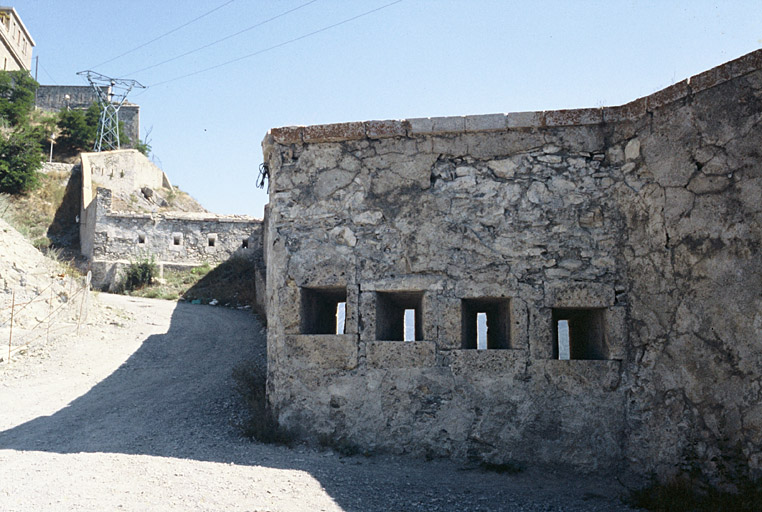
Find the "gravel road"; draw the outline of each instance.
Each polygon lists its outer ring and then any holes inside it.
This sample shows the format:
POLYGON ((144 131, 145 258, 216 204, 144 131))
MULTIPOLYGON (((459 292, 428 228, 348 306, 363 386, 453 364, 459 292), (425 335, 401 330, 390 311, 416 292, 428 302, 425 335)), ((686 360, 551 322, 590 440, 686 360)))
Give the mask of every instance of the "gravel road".
POLYGON ((428 462, 392 456, 347 457, 302 446, 292 449, 255 443, 239 437, 231 424, 240 414, 239 402, 232 389, 231 368, 241 361, 255 359, 264 364, 265 338, 261 325, 251 313, 213 307, 101 294, 99 308, 82 335, 65 339, 0 367, 0 511, 137 510, 217 511, 605 511, 628 510, 617 498, 625 490, 613 481, 556 470, 530 469, 516 475, 497 474, 447 461, 428 462))

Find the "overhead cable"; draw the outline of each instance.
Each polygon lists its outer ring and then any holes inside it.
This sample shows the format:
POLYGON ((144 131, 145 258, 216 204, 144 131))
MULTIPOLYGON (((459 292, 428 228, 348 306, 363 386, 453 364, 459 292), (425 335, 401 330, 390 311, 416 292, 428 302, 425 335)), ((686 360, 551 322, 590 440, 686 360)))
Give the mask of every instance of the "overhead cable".
POLYGON ((163 61, 131 72, 126 74, 128 76, 134 75, 141 72, 160 66, 210 47, 225 41, 261 26, 277 19, 307 6, 318 1, 319 0, 311 0, 294 8, 277 15, 251 26, 232 34, 202 46, 163 61))
POLYGON ((149 45, 175 32, 176 32, 189 25, 196 22, 222 8, 234 2, 236 0, 228 0, 227 2, 177 27, 159 36, 110 59, 91 67, 92 70, 103 65, 114 61, 137 50, 149 45))
POLYGON ((307 38, 374 13, 402 2, 404 0, 397 0, 395 1, 327 26, 314 31, 283 42, 243 56, 209 67, 150 85, 150 87, 154 87, 193 76, 250 58, 307 38))

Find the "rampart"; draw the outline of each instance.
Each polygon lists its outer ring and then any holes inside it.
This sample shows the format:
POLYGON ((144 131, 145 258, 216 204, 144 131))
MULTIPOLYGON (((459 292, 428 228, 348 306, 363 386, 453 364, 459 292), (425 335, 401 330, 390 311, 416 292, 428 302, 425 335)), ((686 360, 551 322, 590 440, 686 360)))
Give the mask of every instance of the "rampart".
POLYGON ((82 254, 88 258, 95 287, 112 288, 118 283, 121 270, 132 261, 153 258, 162 270, 166 267, 193 267, 208 263, 220 263, 234 256, 260 261, 262 257, 262 221, 241 215, 218 215, 206 212, 136 211, 116 206, 115 195, 143 194, 142 189, 158 195, 158 191, 172 188, 166 175, 136 150, 122 150, 99 153, 85 153, 81 154, 83 174, 83 200, 80 218, 80 240, 82 254))
MULTIPOLYGON (((87 109, 94 103, 99 102, 95 92, 91 86, 72 86, 42 85, 37 88, 35 105, 39 109, 47 111, 58 111, 66 109, 87 109)), ((123 125, 127 135, 133 143, 140 138, 140 106, 135 104, 127 103, 120 108, 119 115, 120 121, 123 125)), ((108 90, 105 86, 102 90, 108 90)))
POLYGON ((762 352, 758 340, 762 325, 762 156, 762 51, 758 51, 621 107, 368 122, 272 129, 262 143, 270 178, 265 238, 268 308, 268 395, 281 423, 315 438, 325 437, 360 448, 488 461, 569 464, 582 468, 669 474, 690 465, 714 476, 762 469, 762 352))

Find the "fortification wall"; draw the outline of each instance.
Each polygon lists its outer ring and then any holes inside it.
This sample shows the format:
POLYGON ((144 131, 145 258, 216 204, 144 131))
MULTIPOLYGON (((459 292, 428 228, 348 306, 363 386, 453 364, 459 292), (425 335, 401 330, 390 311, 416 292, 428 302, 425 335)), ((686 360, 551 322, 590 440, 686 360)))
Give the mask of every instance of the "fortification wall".
POLYGON ((199 213, 183 212, 161 212, 141 213, 120 211, 112 206, 112 196, 120 194, 127 197, 145 187, 156 190, 171 189, 171 183, 162 171, 136 150, 120 150, 107 152, 82 154, 82 203, 80 217, 80 241, 82 254, 88 258, 93 275, 93 286, 112 289, 118 283, 121 270, 131 262, 152 257, 159 266, 192 267, 206 263, 217 264, 234 256, 262 261, 262 221, 243 215, 218 215, 206 212, 199 213))
POLYGON ((759 150, 762 139, 762 52, 756 52, 627 105, 612 108, 388 121, 272 129, 263 144, 270 175, 266 241, 268 313, 269 398, 284 426, 364 448, 500 462, 568 463, 584 469, 620 469, 667 474, 691 464, 710 474, 761 470, 762 410, 761 405, 762 350, 757 341, 762 322, 762 177, 759 150), (337 305, 346 303, 344 334, 337 334, 337 305), (414 319, 414 333, 404 334, 406 309, 414 319), (485 316, 488 328, 485 340, 478 333, 485 316))
POLYGON ((169 180, 164 172, 139 152, 133 149, 127 149, 92 153, 82 153, 81 158, 83 170, 83 176, 86 176, 83 194, 83 208, 87 206, 94 196, 94 189, 99 186, 110 189, 115 193, 122 193, 129 194, 144 187, 155 189, 163 187, 172 188, 169 180))
MULTIPOLYGON (((91 86, 70 86, 48 85, 40 85, 37 90, 35 103, 37 108, 48 111, 57 111, 68 108, 73 109, 87 109, 94 103, 99 102, 95 92, 91 86)), ((108 87, 103 87, 102 90, 107 91, 108 87)))
MULTIPOLYGON (((94 103, 99 102, 95 92, 91 86, 74 86, 42 85, 37 88, 35 106, 42 110, 55 112, 65 109, 87 109, 94 103)), ((127 103, 120 108, 119 117, 124 127, 125 132, 132 142, 137 141, 140 136, 139 105, 127 103)), ((103 86, 102 90, 107 91, 108 87, 103 86)))
POLYGON ((87 241, 94 286, 112 288, 118 281, 119 272, 130 262, 152 257, 160 267, 194 267, 205 263, 218 264, 234 256, 260 261, 262 257, 262 221, 243 216, 183 213, 169 213, 153 214, 113 212, 111 206, 111 190, 99 188, 95 198, 86 212, 85 219, 93 228, 87 241))

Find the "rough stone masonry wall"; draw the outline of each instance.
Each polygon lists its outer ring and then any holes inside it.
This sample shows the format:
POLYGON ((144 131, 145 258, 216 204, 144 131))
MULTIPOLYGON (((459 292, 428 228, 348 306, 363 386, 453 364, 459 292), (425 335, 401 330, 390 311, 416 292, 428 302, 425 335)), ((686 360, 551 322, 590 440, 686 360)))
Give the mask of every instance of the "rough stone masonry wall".
MULTIPOLYGON (((35 106, 39 109, 47 111, 58 111, 66 109, 86 109, 98 101, 97 95, 91 86, 74 86, 40 85, 36 92, 35 106)), ((140 109, 139 105, 128 103, 120 107, 119 117, 126 134, 133 143, 140 138, 140 109)), ((104 86, 102 91, 108 91, 108 87, 104 86)))
POLYGON ((87 254, 93 274, 93 286, 112 288, 118 283, 120 271, 132 261, 153 258, 160 267, 193 267, 206 263, 215 264, 223 262, 233 256, 260 261, 262 257, 262 222, 245 216, 184 213, 163 213, 159 214, 143 213, 113 212, 111 206, 111 190, 98 188, 96 198, 88 209, 93 228, 91 253, 87 254))
POLYGON ((762 52, 756 52, 629 104, 611 108, 284 128, 272 130, 263 144, 270 172, 270 199, 266 229, 268 316, 269 397, 283 425, 359 447, 497 462, 526 461, 667 474, 692 466, 719 477, 762 469, 762 349, 758 341, 762 325, 762 156, 762 52), (472 340, 476 312, 487 312, 492 348, 477 351, 472 340), (568 320, 572 331, 572 360, 559 360, 556 336, 558 320, 568 320), (403 309, 416 310, 416 341, 400 341, 403 309), (347 301, 345 334, 332 334, 336 302, 347 301))
POLYGON ((262 221, 244 215, 218 215, 206 212, 200 213, 169 212, 141 213, 119 211, 112 205, 112 195, 139 193, 143 186, 158 190, 172 187, 168 179, 162 171, 136 150, 120 150, 107 152, 82 154, 82 203, 80 213, 80 241, 82 254, 88 258, 95 287, 112 289, 118 284, 121 271, 132 261, 153 258, 160 267, 188 267, 220 263, 234 256, 262 261, 262 221))

